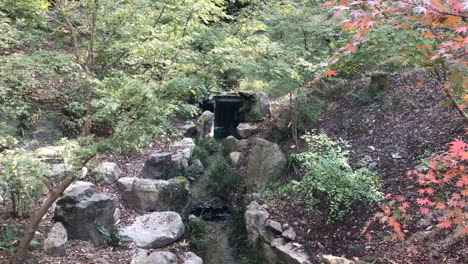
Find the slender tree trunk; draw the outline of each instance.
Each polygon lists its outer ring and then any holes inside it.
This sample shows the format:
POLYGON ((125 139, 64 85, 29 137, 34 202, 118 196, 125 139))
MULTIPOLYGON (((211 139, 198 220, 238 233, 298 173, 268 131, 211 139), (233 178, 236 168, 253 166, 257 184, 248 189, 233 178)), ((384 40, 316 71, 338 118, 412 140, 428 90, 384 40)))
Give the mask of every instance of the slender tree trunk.
MULTIPOLYGON (((443 88, 445 93, 451 104, 454 108, 459 114, 461 118, 464 122, 466 124, 468 124, 468 116, 464 109, 461 106, 456 100, 454 96, 450 90, 450 87, 444 87, 445 82, 447 79, 447 74, 446 72, 442 70, 439 71, 436 65, 432 65, 433 69, 434 76, 435 76, 439 83, 443 88)), ((442 64, 441 64, 441 69, 446 65, 442 64)))
POLYGON ((450 91, 449 89, 444 89, 446 95, 450 101, 452 105, 459 114, 465 124, 468 124, 468 116, 464 109, 458 103, 453 95, 450 91))
MULTIPOLYGON (((99 0, 93 0, 93 13, 91 19, 91 31, 88 48, 88 55, 86 61, 86 67, 88 72, 91 73, 94 67, 95 59, 95 50, 96 28, 97 16, 99 9, 99 0)), ((91 126, 91 122, 92 106, 91 104, 93 99, 93 94, 92 87, 88 85, 87 99, 86 104, 86 108, 85 121, 82 129, 81 136, 86 136, 90 135, 91 126)))
POLYGON ((82 130, 81 135, 83 137, 89 136, 90 135, 92 122, 91 121, 92 107, 91 102, 92 104, 93 95, 92 88, 90 87, 88 87, 88 91, 86 105, 86 110, 85 119, 82 130))

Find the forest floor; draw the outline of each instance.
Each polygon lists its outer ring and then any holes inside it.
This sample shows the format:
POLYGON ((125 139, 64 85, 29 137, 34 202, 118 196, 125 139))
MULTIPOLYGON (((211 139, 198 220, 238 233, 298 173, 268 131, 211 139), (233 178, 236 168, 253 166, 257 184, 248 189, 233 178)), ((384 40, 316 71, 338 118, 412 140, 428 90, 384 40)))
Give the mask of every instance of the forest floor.
MULTIPOLYGON (((436 83, 426 74, 419 71, 412 71, 404 74, 392 75, 390 88, 376 98, 370 98, 366 91, 370 80, 355 81, 347 90, 330 103, 328 109, 317 123, 309 125, 306 129, 315 129, 323 131, 332 138, 343 138, 351 144, 351 165, 353 166, 363 159, 378 164, 377 171, 382 177, 382 188, 384 193, 401 194, 417 194, 417 188, 405 177, 406 173, 420 163, 423 158, 438 151, 446 149, 448 143, 455 138, 463 136, 463 123, 457 119, 457 113, 445 104, 445 96, 436 83)), ((379 239, 367 241, 361 233, 362 228, 367 220, 378 210, 378 206, 354 205, 350 213, 343 221, 332 224, 326 224, 326 214, 320 208, 306 212, 304 204, 294 202, 297 197, 292 193, 284 199, 271 201, 273 217, 282 222, 295 223, 300 240, 311 255, 330 254, 368 261, 367 263, 468 263, 467 238, 460 237, 450 243, 443 240, 451 235, 449 231, 441 231, 431 237, 423 237, 396 243, 379 239), (429 248, 436 249, 432 255, 426 254, 429 248)), ((432 228, 432 222, 424 224, 419 220, 415 225, 409 227, 406 232, 407 237, 415 237, 427 229, 432 228)), ((290 146, 297 144, 290 139, 280 143, 284 149, 295 152, 290 146)), ((378 229, 373 231, 381 238, 385 235, 385 231, 378 229)), ((300 142, 295 148, 304 149, 304 143, 300 142)), ((311 92, 311 96, 323 96, 323 94, 311 92)))

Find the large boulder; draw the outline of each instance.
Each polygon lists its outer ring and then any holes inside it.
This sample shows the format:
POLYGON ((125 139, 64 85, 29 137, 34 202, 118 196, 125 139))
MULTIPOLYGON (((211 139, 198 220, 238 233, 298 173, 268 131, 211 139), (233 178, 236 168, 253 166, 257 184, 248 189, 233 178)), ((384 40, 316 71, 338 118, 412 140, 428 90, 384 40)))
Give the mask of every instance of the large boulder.
POLYGON ((140 175, 142 178, 157 179, 165 178, 165 177, 172 169, 172 152, 156 151, 149 155, 141 172, 140 175))
POLYGON ((238 134, 240 138, 244 139, 249 137, 254 134, 258 132, 259 130, 258 126, 254 124, 250 123, 240 123, 237 127, 237 134, 238 134))
POLYGON ((245 120, 248 122, 262 121, 268 118, 271 114, 270 107, 270 103, 265 93, 260 93, 245 91, 239 92, 239 93, 243 103, 243 111, 245 116, 245 120))
POLYGON ((285 155, 277 144, 265 140, 260 138, 255 138, 253 141, 252 146, 248 155, 248 161, 245 179, 246 186, 249 192, 262 190, 272 181, 281 177, 286 171, 287 160, 285 155))
POLYGON ((257 203, 258 202, 252 201, 247 207, 244 216, 245 223, 249 241, 255 246, 259 246, 260 241, 262 233, 265 233, 266 229, 265 226, 266 222, 270 215, 264 208, 257 203))
POLYGON ((61 131, 62 122, 62 118, 58 115, 50 113, 43 116, 38 122, 35 129, 32 133, 32 137, 38 141, 42 143, 52 143, 60 140, 63 135, 61 131))
POLYGON ((175 212, 156 212, 137 217, 132 225, 123 228, 122 230, 124 234, 134 241, 136 246, 140 248, 159 248, 167 246, 175 242, 183 236, 184 232, 184 225, 181 216, 175 212))
POLYGON ((93 172, 93 173, 97 179, 106 183, 107 184, 112 184, 117 181, 120 177, 121 175, 121 171, 116 163, 110 162, 103 162, 95 168, 93 172))
POLYGON ((214 136, 214 113, 213 113, 209 111, 205 111, 198 119, 196 123, 197 136, 197 140, 201 140, 205 138, 212 137, 214 136))
POLYGON ((98 191, 92 183, 86 182, 77 182, 67 188, 62 198, 59 199, 56 204, 54 219, 63 223, 68 231, 68 237, 83 240, 90 240, 94 245, 104 245, 106 237, 103 235, 102 228, 110 232, 114 229, 115 218, 114 220, 115 206, 112 199, 105 194, 98 191))
POLYGON ((44 250, 47 255, 56 257, 65 256, 66 256, 66 245, 68 238, 67 231, 63 224, 60 222, 56 222, 48 234, 47 238, 44 243, 44 250))
POLYGON ((151 212, 152 211, 174 211, 185 216, 189 213, 191 206, 191 195, 187 180, 182 177, 175 178, 170 180, 156 180, 124 177, 119 180, 117 185, 123 193, 123 198, 131 208, 141 211, 151 212))

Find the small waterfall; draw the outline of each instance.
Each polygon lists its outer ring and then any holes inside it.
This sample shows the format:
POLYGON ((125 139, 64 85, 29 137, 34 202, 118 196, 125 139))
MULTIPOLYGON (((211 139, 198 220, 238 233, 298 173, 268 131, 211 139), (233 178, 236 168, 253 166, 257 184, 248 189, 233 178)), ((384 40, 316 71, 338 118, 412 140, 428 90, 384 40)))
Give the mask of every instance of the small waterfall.
POLYGON ((244 121, 244 116, 240 110, 243 104, 240 96, 236 94, 230 95, 216 95, 212 96, 204 102, 202 106, 203 110, 213 111, 215 115, 215 135, 218 137, 226 137, 234 134, 239 123, 244 121))

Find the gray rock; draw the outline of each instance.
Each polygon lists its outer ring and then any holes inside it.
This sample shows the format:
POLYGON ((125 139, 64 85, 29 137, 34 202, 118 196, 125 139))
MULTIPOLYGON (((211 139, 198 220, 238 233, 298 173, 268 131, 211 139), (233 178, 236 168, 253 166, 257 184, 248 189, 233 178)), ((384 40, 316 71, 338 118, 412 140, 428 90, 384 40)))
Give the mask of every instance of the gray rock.
POLYGON ((278 234, 282 234, 283 232, 283 230, 281 224, 279 222, 269 219, 266 222, 266 227, 273 231, 274 232, 278 234))
POLYGON ((259 229, 259 237, 261 241, 269 244, 270 243, 275 239, 277 238, 274 232, 269 229, 262 227, 263 228, 259 229))
POLYGON ((214 136, 214 113, 213 113, 209 111, 205 111, 198 119, 196 123, 197 135, 197 141, 201 140, 205 138, 212 137, 214 136))
POLYGON ((73 171, 73 167, 72 166, 67 164, 60 163, 58 164, 51 164, 51 169, 50 178, 55 181, 60 181, 62 180, 69 174, 73 171))
POLYGON ((177 259, 176 255, 170 252, 164 251, 160 251, 151 253, 145 250, 138 250, 137 254, 133 257, 131 264, 177 264, 177 259))
POLYGON ((194 159, 191 164, 188 168, 188 173, 189 171, 190 175, 196 178, 197 178, 203 174, 204 172, 204 167, 202 163, 199 159, 194 159))
POLYGON ((237 132, 240 138, 244 139, 247 138, 256 133, 260 130, 259 129, 256 125, 249 123, 240 123, 237 127, 237 132))
POLYGON ((183 254, 182 259, 182 264, 203 264, 203 260, 198 256, 192 252, 187 252, 183 254))
POLYGON ((249 193, 244 196, 244 202, 246 206, 250 204, 253 201, 258 202, 256 203, 261 203, 262 201, 261 195, 258 193, 249 193))
POLYGON ((247 149, 248 145, 248 141, 246 140, 238 140, 232 136, 227 136, 222 142, 222 149, 225 154, 228 154, 234 152, 243 152, 247 149))
POLYGON ((191 137, 191 138, 196 136, 196 132, 197 130, 195 125, 193 124, 188 124, 181 127, 183 134, 184 137, 191 137))
POLYGON ((274 249, 267 243, 262 243, 260 249, 261 250, 262 250, 264 256, 267 264, 278 264, 278 257, 276 254, 274 249))
POLYGON ((191 159, 195 146, 195 144, 192 138, 184 138, 183 140, 176 142, 172 143, 169 147, 169 150, 173 152, 180 153, 182 153, 183 156, 187 161, 191 159))
POLYGON ((245 222, 249 240, 253 245, 257 246, 259 245, 261 232, 265 229, 266 222, 270 215, 264 208, 260 206, 257 202, 253 201, 247 206, 246 211, 244 215, 245 222))
POLYGON ((175 212, 156 212, 137 217, 132 225, 122 229, 123 233, 135 242, 136 246, 140 248, 157 248, 164 247, 173 243, 180 239, 184 233, 184 225, 181 216, 175 212))
POLYGON ((62 198, 57 201, 55 210, 54 219, 63 223, 68 231, 69 238, 92 241, 94 245, 101 245, 105 243, 105 237, 99 229, 101 228, 105 229, 109 232, 114 229, 115 219, 114 220, 115 206, 111 198, 105 194, 99 192, 92 183, 86 182, 77 182, 67 188, 62 198))
POLYGON ((330 255, 323 255, 321 256, 325 264, 354 264, 355 262, 342 257, 338 257, 330 255))
POLYGON ((131 191, 133 184, 136 178, 137 177, 123 177, 118 180, 117 180, 116 184, 119 190, 124 191, 131 191))
POLYGON ((278 145, 260 138, 254 138, 252 147, 248 156, 247 170, 244 181, 249 192, 262 190, 272 181, 281 177, 286 171, 287 160, 284 154, 278 145))
POLYGON ((271 115, 270 108, 270 104, 266 94, 259 92, 260 93, 253 92, 243 91, 239 93, 243 102, 245 113, 244 111, 246 121, 249 122, 261 121, 267 119, 271 115))
POLYGON ((277 115, 273 121, 274 121, 274 125, 277 130, 287 132, 291 123, 291 115, 290 111, 279 111, 278 110, 277 115))
POLYGON ((44 248, 45 252, 47 255, 57 257, 66 256, 66 244, 68 240, 67 230, 61 222, 58 222, 54 224, 52 228, 48 234, 47 238, 44 243, 44 248))
POLYGON ((102 179, 105 183, 109 184, 113 184, 115 182, 120 178, 121 174, 121 172, 117 164, 112 162, 102 162, 94 171, 94 173, 97 178, 98 179, 102 179))
POLYGON ((172 168, 172 152, 164 152, 158 151, 149 155, 147 159, 140 175, 143 178, 156 179, 160 179, 165 177, 169 172, 172 168))
POLYGON ((30 139, 32 140, 26 140, 23 144, 22 148, 27 152, 31 152, 34 151, 40 147, 40 143, 39 141, 35 139, 30 139))
POLYGON ((288 239, 289 240, 295 240, 296 236, 296 232, 295 231, 292 227, 288 227, 282 234, 283 237, 288 239))
POLYGON ((42 143, 52 143, 57 141, 61 139, 63 135, 61 131, 61 127, 62 121, 61 116, 50 113, 43 116, 39 121, 35 129, 32 133, 33 138, 42 143))
POLYGON ((176 152, 178 153, 173 154, 171 160, 171 167, 175 169, 184 169, 188 168, 189 160, 185 158, 183 154, 180 152, 176 152))
MULTIPOLYGON (((134 178, 132 184, 130 179, 125 179, 125 187, 120 190, 123 190, 123 197, 124 199, 130 207, 139 211, 174 211, 185 216, 189 213, 191 206, 191 194, 188 185, 188 181, 184 178, 177 178, 169 180, 155 180, 134 178)), ((124 185, 121 181, 118 185, 124 185)))
POLYGON ((291 264, 311 264, 310 258, 306 252, 303 249, 302 245, 293 242, 285 243, 284 238, 277 238, 271 242, 271 246, 272 246, 280 262, 291 264))
POLYGON ((237 166, 240 160, 241 154, 240 152, 231 152, 229 155, 229 159, 232 166, 235 167, 237 166))

